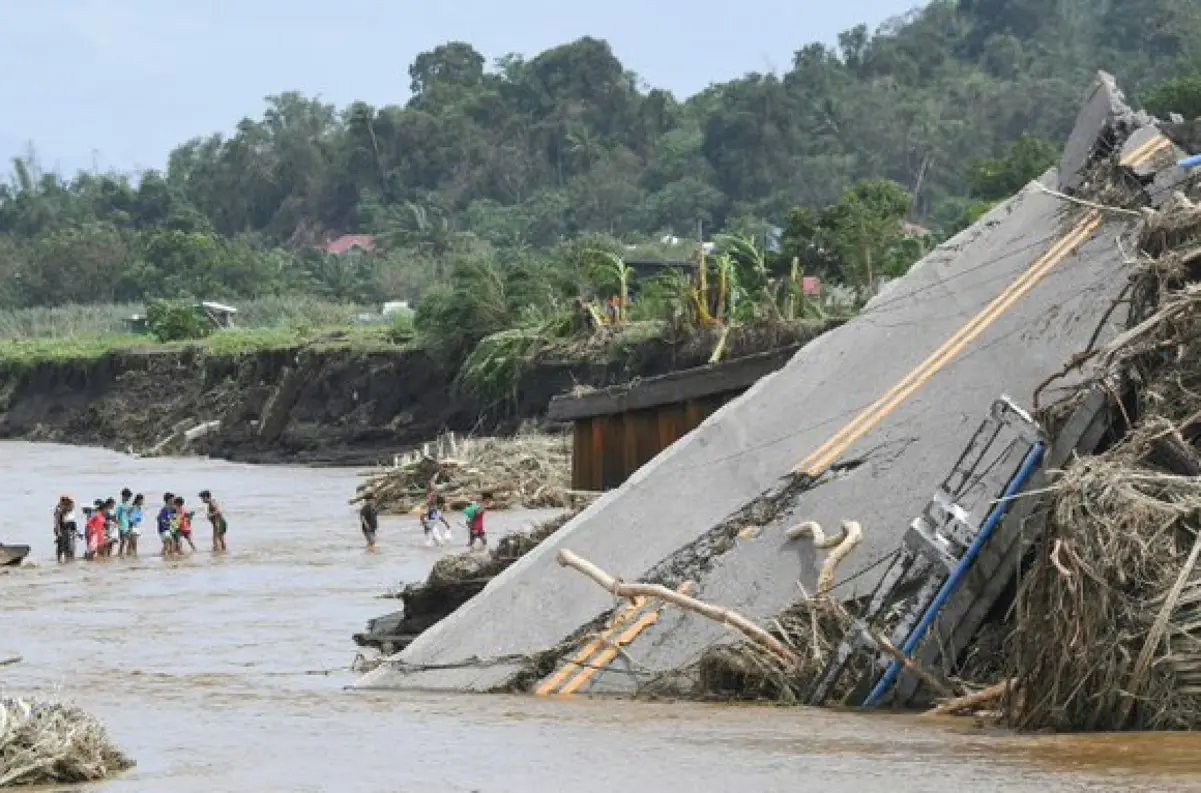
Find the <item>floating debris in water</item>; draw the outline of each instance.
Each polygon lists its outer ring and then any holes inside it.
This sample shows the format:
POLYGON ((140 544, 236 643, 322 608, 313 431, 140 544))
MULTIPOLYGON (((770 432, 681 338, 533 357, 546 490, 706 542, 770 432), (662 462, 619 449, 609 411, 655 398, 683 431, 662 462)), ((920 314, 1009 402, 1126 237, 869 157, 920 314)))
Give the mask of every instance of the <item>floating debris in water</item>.
POLYGON ((112 742, 102 724, 93 717, 77 707, 57 703, 8 698, 0 700, 0 788, 32 785, 71 784, 101 780, 134 766, 134 761, 112 742))

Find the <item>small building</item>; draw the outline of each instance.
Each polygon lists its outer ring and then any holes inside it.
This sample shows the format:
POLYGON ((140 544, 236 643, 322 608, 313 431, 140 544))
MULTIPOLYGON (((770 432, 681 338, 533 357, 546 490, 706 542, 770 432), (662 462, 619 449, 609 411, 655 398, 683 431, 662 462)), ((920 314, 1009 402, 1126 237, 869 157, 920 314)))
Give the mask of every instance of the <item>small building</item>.
POLYGON ((660 276, 672 271, 677 272, 688 278, 694 278, 698 268, 696 261, 629 260, 625 260, 626 266, 632 271, 633 277, 632 287, 636 287, 639 281, 649 280, 660 276))
POLYGON ((148 323, 148 317, 144 314, 134 314, 124 320, 129 332, 135 335, 148 335, 150 331, 148 323))
POLYGON ((605 491, 619 486, 639 468, 700 424, 709 416, 763 377, 783 367, 797 350, 796 345, 768 352, 676 372, 623 385, 581 394, 564 394, 551 399, 548 416, 549 420, 573 423, 572 488, 583 491, 605 491))
POLYGON ((210 301, 203 301, 195 307, 203 316, 217 328, 224 329, 231 328, 234 324, 233 319, 237 312, 237 308, 210 301))

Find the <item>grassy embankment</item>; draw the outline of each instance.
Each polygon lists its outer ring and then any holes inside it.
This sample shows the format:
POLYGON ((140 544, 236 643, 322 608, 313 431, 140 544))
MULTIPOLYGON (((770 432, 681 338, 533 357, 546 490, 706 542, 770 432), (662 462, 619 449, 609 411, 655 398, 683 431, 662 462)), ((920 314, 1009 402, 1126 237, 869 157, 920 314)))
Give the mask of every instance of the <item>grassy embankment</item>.
POLYGON ((214 355, 235 355, 310 345, 386 350, 398 349, 412 341, 411 314, 365 322, 355 319, 361 315, 377 314, 379 309, 298 298, 269 298, 238 303, 237 328, 219 331, 202 340, 161 343, 152 336, 132 333, 126 319, 145 310, 140 304, 71 306, 0 311, 0 368, 20 367, 58 361, 87 361, 120 351, 165 351, 197 348, 214 355))

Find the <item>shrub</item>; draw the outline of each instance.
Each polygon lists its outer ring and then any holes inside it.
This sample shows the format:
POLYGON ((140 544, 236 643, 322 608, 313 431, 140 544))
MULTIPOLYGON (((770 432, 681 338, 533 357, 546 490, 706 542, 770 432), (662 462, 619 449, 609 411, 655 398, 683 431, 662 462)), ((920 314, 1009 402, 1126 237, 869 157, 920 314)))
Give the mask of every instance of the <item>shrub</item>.
POLYGON ((146 316, 148 329, 159 342, 168 342, 201 339, 210 335, 213 329, 211 323, 197 311, 191 304, 161 300, 153 300, 148 303, 146 316))

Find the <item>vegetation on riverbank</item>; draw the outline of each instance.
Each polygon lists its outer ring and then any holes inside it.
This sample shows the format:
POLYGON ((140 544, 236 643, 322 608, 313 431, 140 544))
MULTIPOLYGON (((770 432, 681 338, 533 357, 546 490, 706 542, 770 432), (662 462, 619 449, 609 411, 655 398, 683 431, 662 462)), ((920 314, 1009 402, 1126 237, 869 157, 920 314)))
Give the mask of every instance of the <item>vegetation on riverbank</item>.
POLYGON ((859 222, 864 194, 891 185, 902 220, 922 224, 937 236, 952 232, 1054 159, 1047 155, 1070 128, 1076 97, 1099 64, 1120 74, 1136 100, 1145 97, 1157 112, 1189 112, 1197 106, 1196 62, 1201 49, 1201 9, 1177 0, 1139 0, 1137 9, 1114 3, 936 2, 870 32, 864 25, 842 33, 837 46, 802 45, 782 74, 748 74, 684 99, 642 85, 603 41, 586 37, 528 58, 511 54, 492 63, 463 41, 446 43, 414 59, 408 101, 378 108, 358 101, 343 109, 292 92, 269 98, 262 118, 242 120, 231 134, 192 139, 175 150, 161 171, 61 175, 40 170, 34 155, 17 159, 10 182, 0 187, 0 308, 194 298, 237 300, 283 295, 310 295, 337 303, 423 298, 448 288, 456 269, 485 266, 505 277, 538 273, 529 285, 556 288, 563 268, 581 249, 603 249, 632 258, 688 259, 697 228, 778 242, 780 258, 828 281, 869 289, 882 264, 907 259, 894 229, 883 239, 859 222), (324 243, 349 232, 372 235, 364 255, 331 253, 324 243))
POLYGON ((162 341, 149 332, 134 333, 129 319, 146 313, 146 305, 136 303, 105 305, 76 305, 0 310, 0 369, 28 366, 46 362, 94 360, 110 353, 135 352, 176 352, 190 348, 212 355, 235 355, 327 344, 365 350, 390 348, 410 342, 413 337, 411 313, 386 318, 366 307, 291 296, 238 302, 237 327, 195 338, 162 341))

